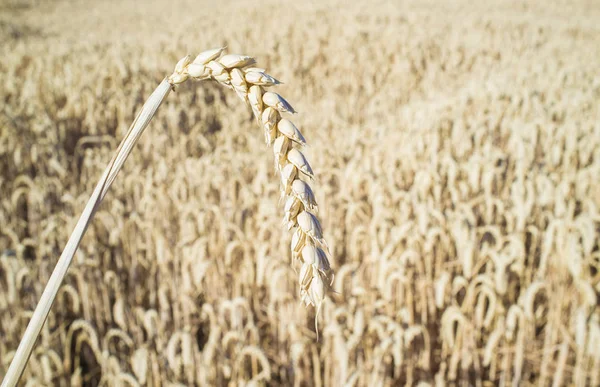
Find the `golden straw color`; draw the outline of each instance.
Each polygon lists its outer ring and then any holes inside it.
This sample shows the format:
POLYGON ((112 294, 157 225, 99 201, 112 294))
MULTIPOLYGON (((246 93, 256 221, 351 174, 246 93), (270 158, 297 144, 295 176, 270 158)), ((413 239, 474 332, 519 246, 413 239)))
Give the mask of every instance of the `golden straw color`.
POLYGON ((86 1, 1 0, 0 9, 0 382, 5 377, 50 276, 94 189, 146 99, 186 52, 193 55, 180 65, 164 91, 177 89, 165 99, 98 207, 63 280, 18 384, 24 386, 292 386, 419 386, 600 386, 600 23, 600 2, 587 0, 464 0, 351 2, 340 0, 272 1, 152 0, 86 1), (325 257, 336 271, 332 286, 319 311, 317 338, 310 289, 325 257), (317 218, 330 251, 313 240, 319 231, 317 218), (216 48, 197 58, 199 45, 216 48))

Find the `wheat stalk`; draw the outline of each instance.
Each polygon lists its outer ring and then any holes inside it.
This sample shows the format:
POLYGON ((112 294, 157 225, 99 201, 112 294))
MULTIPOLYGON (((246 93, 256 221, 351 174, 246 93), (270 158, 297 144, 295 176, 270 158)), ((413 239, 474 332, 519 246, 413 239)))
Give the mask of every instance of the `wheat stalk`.
POLYGON ((23 337, 12 360, 8 370, 2 383, 2 387, 16 385, 26 365, 44 323, 76 251, 87 228, 100 204, 134 146, 156 112, 159 106, 169 93, 171 85, 165 78, 150 96, 135 119, 121 143, 112 159, 103 173, 83 211, 57 263, 29 322, 23 337))
POLYGON ((198 55, 193 62, 188 55, 178 62, 173 74, 161 82, 143 106, 96 186, 61 255, 37 305, 2 383, 2 387, 16 385, 22 375, 37 339, 82 238, 96 211, 137 141, 172 88, 190 78, 199 79, 212 79, 235 90, 240 98, 250 105, 257 119, 264 126, 266 143, 272 145, 276 158, 276 168, 282 175, 282 196, 288 196, 285 207, 285 222, 289 228, 298 227, 292 242, 292 258, 302 262, 300 277, 301 299, 307 305, 317 306, 315 324, 326 292, 333 278, 327 257, 328 249, 322 234, 320 223, 313 213, 317 208, 313 193, 309 185, 300 179, 301 174, 311 179, 315 176, 302 152, 292 146, 292 142, 301 145, 305 144, 304 137, 291 121, 281 118, 281 112, 296 113, 285 99, 276 93, 265 91, 265 87, 280 84, 277 80, 265 73, 264 69, 248 67, 256 62, 252 57, 237 55, 223 55, 224 47, 206 51, 198 55))

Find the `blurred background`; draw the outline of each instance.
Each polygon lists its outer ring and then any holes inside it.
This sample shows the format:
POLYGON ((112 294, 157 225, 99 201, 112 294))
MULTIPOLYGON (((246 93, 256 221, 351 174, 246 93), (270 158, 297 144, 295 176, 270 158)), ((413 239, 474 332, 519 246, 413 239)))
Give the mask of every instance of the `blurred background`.
POLYGON ((318 178, 313 186, 320 208, 319 216, 332 252, 336 294, 326 301, 319 316, 319 342, 314 327, 314 310, 300 306, 296 274, 290 265, 290 233, 282 227, 278 185, 271 154, 250 111, 233 92, 211 82, 187 82, 168 97, 125 165, 87 231, 21 381, 29 386, 166 385, 234 386, 241 385, 329 386, 474 385, 600 385, 600 209, 600 6, 595 1, 377 1, 369 3, 334 1, 48 1, 2 0, 0 10, 0 377, 5 373, 41 292, 92 190, 144 100, 183 56, 227 44, 228 52, 251 55, 283 84, 276 89, 301 113, 292 118, 311 146, 305 151, 318 178))

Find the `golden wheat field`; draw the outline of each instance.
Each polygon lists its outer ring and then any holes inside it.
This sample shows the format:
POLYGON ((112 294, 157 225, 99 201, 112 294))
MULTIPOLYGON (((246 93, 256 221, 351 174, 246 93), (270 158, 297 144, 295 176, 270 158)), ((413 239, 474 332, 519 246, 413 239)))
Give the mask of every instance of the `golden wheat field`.
POLYGON ((313 186, 336 278, 314 325, 316 309, 303 307, 290 251, 291 234, 282 224, 282 206, 272 153, 250 111, 233 92, 211 81, 185 83, 167 98, 130 156, 88 228, 20 382, 28 386, 447 386, 599 386, 600 382, 600 3, 593 1, 380 1, 357 3, 338 1, 160 1, 2 0, 0 8, 0 378, 4 376, 47 280, 94 186, 145 99, 183 56, 226 45, 228 52, 251 55, 282 83, 278 88, 300 113, 292 117, 308 141, 305 153, 316 174, 313 186))

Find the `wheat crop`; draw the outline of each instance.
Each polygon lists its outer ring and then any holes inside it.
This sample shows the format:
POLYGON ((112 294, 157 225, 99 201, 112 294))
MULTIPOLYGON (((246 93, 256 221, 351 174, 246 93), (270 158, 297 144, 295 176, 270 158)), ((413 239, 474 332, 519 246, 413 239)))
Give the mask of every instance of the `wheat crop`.
MULTIPOLYGON (((260 62, 223 75, 222 81, 181 82, 163 103, 98 209, 65 277, 21 379, 23 385, 66 386, 98 385, 199 386, 269 385, 276 386, 595 386, 600 384, 600 108, 600 34, 598 5, 589 1, 377 1, 371 6, 337 0, 282 2, 272 0, 213 2, 207 0, 135 1, 12 0, 0 2, 0 292, 0 378, 5 375, 50 274, 100 176, 149 95, 183 55, 204 47, 227 47, 227 53, 250 53, 260 62), (317 308, 304 308, 298 286, 303 262, 290 262, 290 251, 303 236, 288 228, 298 201, 308 209, 318 202, 318 215, 336 275, 318 316, 318 342, 314 321, 317 308), (247 84, 275 82, 255 69, 265 67, 283 84, 253 88, 247 84), (283 103, 272 92, 282 95, 299 115, 267 108, 265 102, 283 108, 283 103), (305 164, 290 144, 310 161, 310 171, 305 164), (280 115, 278 136, 271 123, 280 115), (263 119, 269 125, 266 147, 263 119), (257 103, 264 107, 257 124, 257 103), (250 108, 239 102, 245 95, 250 108)), ((295 248, 291 256, 311 263, 321 252, 295 248)), ((205 74, 192 58, 178 73, 205 74)), ((298 224, 311 225, 309 214, 295 217, 298 224)))

